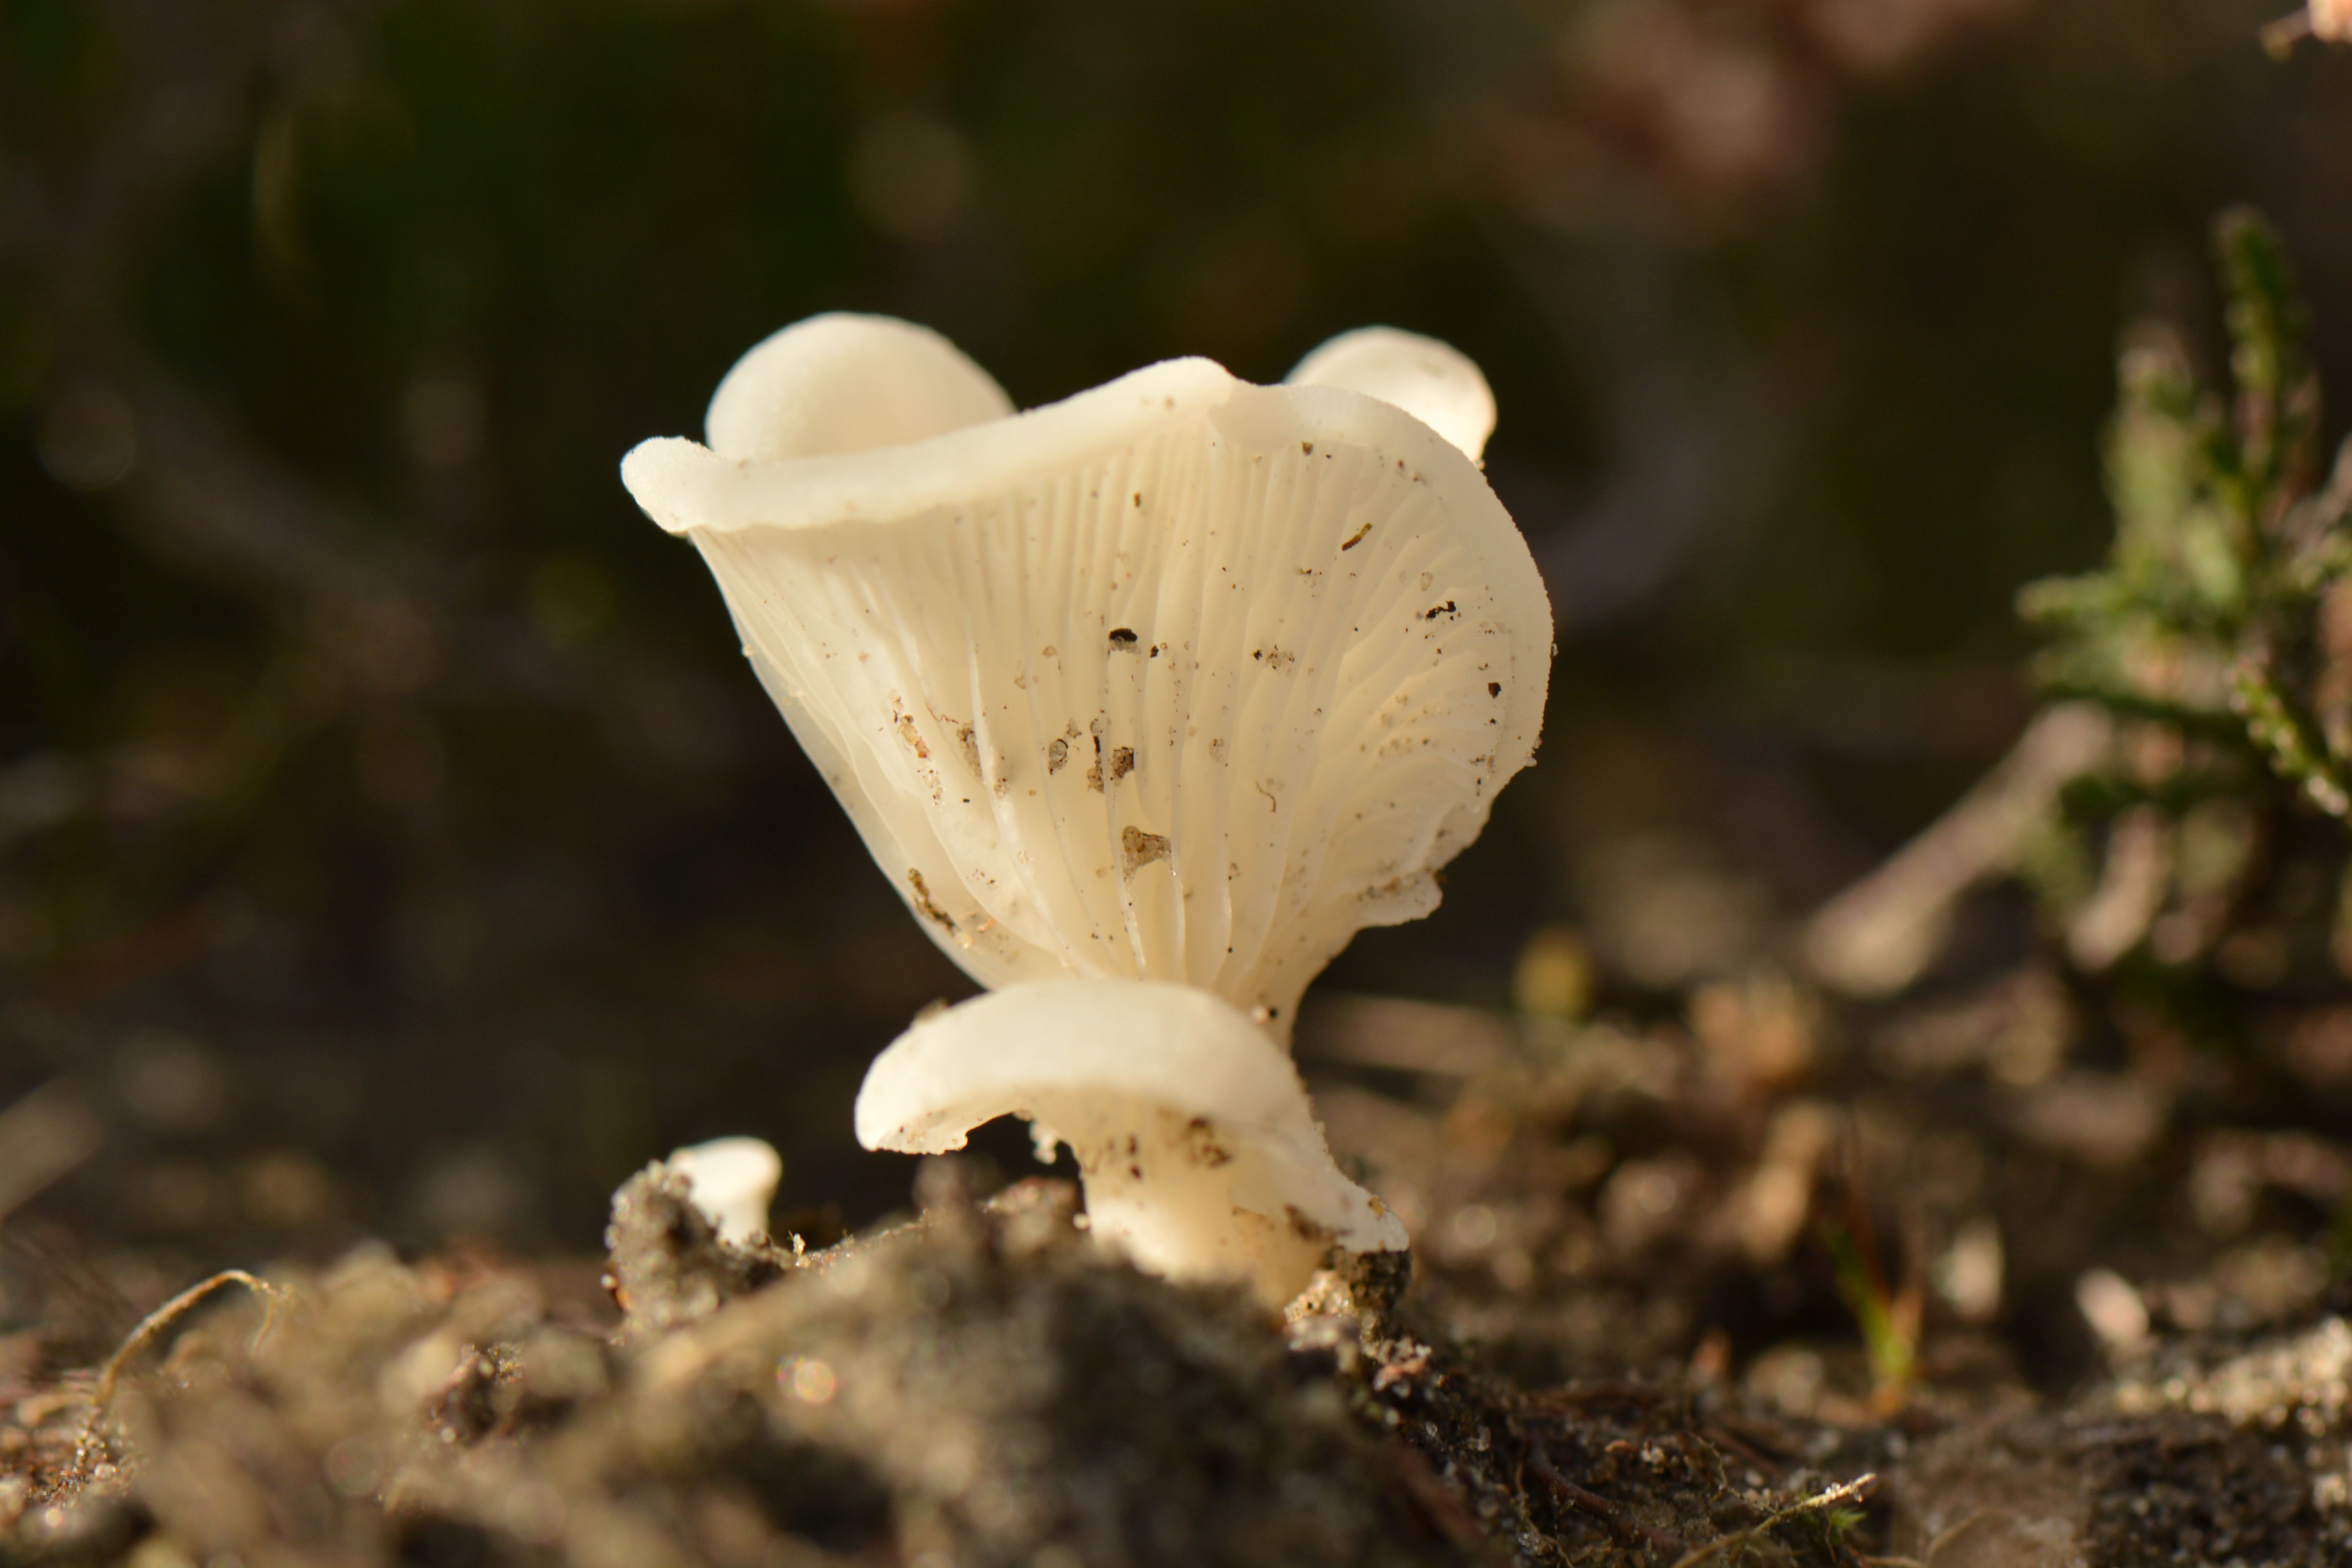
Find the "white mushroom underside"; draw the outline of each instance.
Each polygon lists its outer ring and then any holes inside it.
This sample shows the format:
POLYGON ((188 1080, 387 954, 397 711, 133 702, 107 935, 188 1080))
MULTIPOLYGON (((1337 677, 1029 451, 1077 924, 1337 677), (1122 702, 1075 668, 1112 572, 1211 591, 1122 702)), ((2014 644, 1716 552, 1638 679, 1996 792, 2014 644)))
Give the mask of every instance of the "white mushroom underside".
POLYGON ((1269 1305, 1287 1301, 1335 1249, 1360 1252, 1402 1249, 1408 1240, 1401 1221, 1334 1166, 1289 1058, 1228 1003, 1187 986, 1068 978, 1021 984, 974 999, 917 1023, 874 1062, 856 1101, 856 1133, 866 1147, 934 1153, 962 1147, 970 1130, 1006 1114, 1031 1121, 1043 1154, 1056 1142, 1069 1144, 1083 1176, 1090 1224, 1097 1239, 1168 1279, 1246 1280, 1269 1305))
POLYGON ((762 500, 756 473, 674 442, 659 462, 698 462, 707 495, 662 476, 631 483, 656 515, 688 526, 718 576, 761 679, 919 916, 962 966, 991 986, 1064 973, 1186 981, 1287 1019, 1300 990, 1359 928, 1418 918, 1438 902, 1433 873, 1478 833, 1498 785, 1528 760, 1542 700, 1550 621, 1523 542, 1466 458, 1394 409, 1347 392, 1250 387, 1200 362, 1175 362, 1014 422, 1015 428, 1066 414, 1097 437, 1048 467, 991 466, 954 503, 897 507, 835 479, 835 500, 762 500), (1150 416, 1105 419, 1102 403, 1132 397, 1150 416), (819 512, 761 527, 761 509, 819 512))

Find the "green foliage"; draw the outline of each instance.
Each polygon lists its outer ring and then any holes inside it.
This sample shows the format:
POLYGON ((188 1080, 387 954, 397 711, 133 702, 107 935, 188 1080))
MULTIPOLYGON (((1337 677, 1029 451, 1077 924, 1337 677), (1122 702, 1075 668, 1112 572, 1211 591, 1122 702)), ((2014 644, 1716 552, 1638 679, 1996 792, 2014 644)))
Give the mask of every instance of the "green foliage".
POLYGON ((2038 671, 2052 695, 2089 698, 2122 718, 2167 725, 2184 744, 2222 752, 2201 792, 2243 787, 2228 765, 2230 752, 2263 761, 2333 816, 2352 811, 2352 733, 2333 685, 2344 680, 2322 636, 2326 609, 2352 560, 2344 494, 2314 492, 2319 386, 2303 346, 2308 324, 2281 240, 2261 216, 2240 208, 2217 225, 2217 248, 2226 290, 2232 397, 2201 387, 2178 337, 2161 328, 2137 331, 2121 355, 2119 409, 2108 436, 2106 465, 2117 530, 2108 565, 2088 575, 2033 583, 2021 596, 2022 613, 2057 634, 2038 671))
MULTIPOLYGON (((2106 565, 2086 575, 2037 582, 2021 595, 2021 612, 2053 634, 2035 673, 2051 699, 2092 701, 2116 721, 2116 742, 2105 766, 2068 788, 2063 805, 2071 830, 2110 827, 2102 869, 2087 881, 2078 869, 2098 854, 2050 852, 2042 893, 2070 921, 2077 960, 2100 968, 2154 932, 2159 958, 2175 964, 2218 952, 2231 931, 2260 915, 2266 887, 2300 858, 2299 887, 2336 872, 2344 837, 2331 832, 2315 856, 2298 822, 2352 815, 2352 447, 2329 484, 2319 486, 2319 382, 2305 345, 2310 326, 2281 237, 2258 214, 2237 208, 2218 220, 2215 241, 2229 349, 2227 392, 2202 384, 2178 333, 2161 325, 2136 328, 2120 355, 2118 407, 2106 437, 2105 466, 2116 531, 2106 565)), ((2325 911, 2305 894, 2299 915, 2325 911)))
POLYGON ((1831 1257, 1840 1295, 1854 1317, 1864 1339, 1873 1374, 1874 1396, 1887 1410, 1899 1409, 1916 1376, 1919 1303, 1901 1298, 1890 1289, 1872 1247, 1843 1226, 1824 1223, 1820 1233, 1831 1257))

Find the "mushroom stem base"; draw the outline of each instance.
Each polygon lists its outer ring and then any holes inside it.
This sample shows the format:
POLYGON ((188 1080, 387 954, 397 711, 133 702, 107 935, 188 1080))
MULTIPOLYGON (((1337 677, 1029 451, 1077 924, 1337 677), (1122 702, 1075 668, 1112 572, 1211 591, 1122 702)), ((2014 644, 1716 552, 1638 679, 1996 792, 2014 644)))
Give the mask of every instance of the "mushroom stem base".
POLYGON ((866 1147, 934 1153, 962 1147, 971 1129, 1006 1114, 1030 1121, 1042 1155, 1067 1142, 1080 1165, 1094 1232, 1145 1269, 1179 1280, 1245 1282, 1269 1308, 1283 1307, 1335 1252, 1399 1251, 1408 1240, 1399 1218, 1334 1165, 1290 1058, 1231 1002, 1197 988, 1165 983, 1070 977, 1010 986, 921 1020, 877 1059, 858 1097, 857 1134, 866 1147))
MULTIPOLYGON (((1181 1281, 1247 1280, 1264 1305, 1279 1310, 1340 1245, 1336 1231, 1282 1195, 1316 1173, 1292 1170, 1285 1151, 1260 1146, 1202 1117, 1123 1095, 1083 1105, 1044 1103, 1036 1119, 1041 1153, 1049 1139, 1068 1143, 1079 1165, 1092 1232, 1099 1243, 1118 1250, 1147 1271, 1181 1281)), ((1324 1180, 1345 1182, 1334 1170, 1324 1180)))

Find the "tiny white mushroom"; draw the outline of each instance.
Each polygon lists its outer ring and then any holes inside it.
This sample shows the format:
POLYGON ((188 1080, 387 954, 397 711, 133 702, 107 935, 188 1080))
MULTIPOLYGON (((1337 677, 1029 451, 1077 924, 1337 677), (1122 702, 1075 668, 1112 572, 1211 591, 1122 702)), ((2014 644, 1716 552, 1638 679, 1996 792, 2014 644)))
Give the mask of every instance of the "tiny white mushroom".
POLYGON ((1475 363, 1444 342, 1386 327, 1368 327, 1343 333, 1311 352, 1286 378, 1286 385, 1337 385, 1391 404, 1419 419, 1476 462, 1495 426, 1496 412, 1492 392, 1475 363))
POLYGON ((737 1136, 714 1140, 674 1151, 666 1163, 688 1181, 690 1202, 713 1224, 722 1240, 740 1245, 767 1232, 771 1205, 782 1175, 782 1161, 775 1148, 758 1138, 737 1136))
POLYGON ((877 317, 823 316, 790 328, 754 349, 722 384, 707 418, 710 441, 651 440, 628 455, 623 479, 651 517, 696 542, 719 583, 754 668, 909 907, 949 955, 990 987, 1070 973, 1181 982, 1263 1011, 1285 1037, 1300 992, 1360 927, 1418 919, 1439 901, 1434 873, 1480 832, 1500 786, 1532 758, 1549 678, 1550 609, 1528 548, 1475 464, 1494 405, 1474 364, 1446 346, 1381 328, 1335 340, 1279 387, 1257 387, 1197 358, 1160 363, 1054 405, 1017 415, 986 375, 935 333, 877 317))
POLYGON ((705 418, 710 450, 730 459, 784 459, 814 455, 853 453, 904 444, 1014 412, 997 384, 936 331, 895 319, 834 314, 820 316, 777 332, 745 354, 721 381, 705 418))
POLYGON ((1240 1011, 1203 991, 1171 984, 1064 977, 1013 985, 920 1020, 875 1061, 856 1104, 856 1133, 864 1146, 925 1153, 961 1148, 971 1129, 1007 1113, 1031 1121, 1042 1153, 1068 1143, 1081 1170, 1092 1234, 1147 1269, 1178 1280, 1239 1280, 1269 1307, 1289 1301, 1333 1251, 1401 1250, 1408 1241, 1400 1219, 1335 1167, 1290 1058, 1240 1011))

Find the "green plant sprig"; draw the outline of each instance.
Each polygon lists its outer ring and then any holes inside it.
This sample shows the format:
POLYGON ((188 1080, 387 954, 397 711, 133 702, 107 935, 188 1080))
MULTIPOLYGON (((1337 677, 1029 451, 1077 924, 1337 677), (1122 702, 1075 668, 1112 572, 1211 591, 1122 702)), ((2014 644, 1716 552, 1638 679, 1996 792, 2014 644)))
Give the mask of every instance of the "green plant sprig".
MULTIPOLYGON (((2062 830, 2078 847, 2046 861, 2058 868, 2095 865, 2104 857, 2086 831, 2147 806, 2179 823, 2208 802, 2224 802, 2278 825, 2298 803, 2339 821, 2352 820, 2352 442, 2320 487, 2320 384, 2305 344, 2311 323, 2282 238, 2262 216, 2242 207, 2222 214, 2213 231, 2229 352, 2226 392, 2202 384, 2177 331, 2147 324, 2129 332, 2118 361, 2118 405, 2105 438, 2105 463, 2116 528, 2106 563, 2093 573, 2032 583, 2020 594, 2020 613, 2051 635, 2032 670, 2046 700, 2090 702, 2117 721, 2106 761, 2062 792, 2062 830)), ((2063 918, 2084 907, 2090 888, 2074 872, 2039 889, 2063 918)), ((2231 876, 2242 893, 2279 870, 2274 857, 2248 850, 2231 876)), ((2210 951, 2223 931, 2200 920, 2197 951, 2210 951)), ((2252 912, 2262 900, 2231 895, 2219 907, 2252 912)), ((2142 934, 2157 929, 2158 907, 2141 910, 2142 934)), ((2168 963, 2184 963, 2178 921, 2168 963)), ((2267 829, 2247 844, 2286 844, 2267 829)), ((2179 867, 2167 868, 2166 886, 2181 880, 2179 867)), ((2337 870, 2345 846, 2326 851, 2337 870)))

